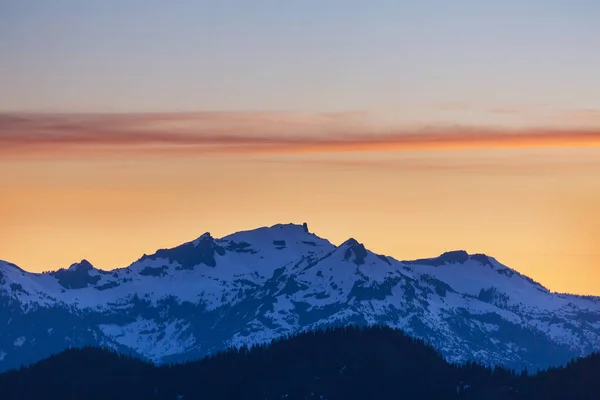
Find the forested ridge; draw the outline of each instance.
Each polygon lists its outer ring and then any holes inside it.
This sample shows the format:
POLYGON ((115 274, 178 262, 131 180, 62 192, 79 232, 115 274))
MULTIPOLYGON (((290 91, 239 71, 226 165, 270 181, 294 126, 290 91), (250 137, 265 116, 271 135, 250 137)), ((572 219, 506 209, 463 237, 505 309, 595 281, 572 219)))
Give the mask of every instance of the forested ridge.
POLYGON ((385 327, 343 327, 304 333, 273 341, 269 344, 228 350, 197 361, 184 364, 159 366, 105 349, 95 348, 71 349, 30 366, 0 374, 0 400, 57 399, 63 400, 110 399, 146 400, 231 399, 326 399, 330 400, 377 399, 600 399, 600 354, 570 362, 566 367, 555 368, 532 375, 499 367, 492 368, 473 363, 457 365, 446 362, 438 352, 420 340, 409 337, 401 331, 385 327))

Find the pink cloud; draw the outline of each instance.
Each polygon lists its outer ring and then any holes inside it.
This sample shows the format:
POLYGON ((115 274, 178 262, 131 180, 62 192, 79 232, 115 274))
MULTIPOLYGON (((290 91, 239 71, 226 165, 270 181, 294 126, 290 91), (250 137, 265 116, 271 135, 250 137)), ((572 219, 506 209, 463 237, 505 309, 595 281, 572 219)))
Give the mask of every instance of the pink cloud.
POLYGON ((196 113, 110 114, 0 114, 0 157, 32 155, 30 156, 113 153, 229 153, 255 154, 292 153, 327 153, 445 149, 575 147, 600 147, 600 129, 557 129, 549 128, 515 129, 458 127, 375 129, 362 122, 369 115, 358 112, 314 115, 291 113, 257 112, 201 112, 196 113))

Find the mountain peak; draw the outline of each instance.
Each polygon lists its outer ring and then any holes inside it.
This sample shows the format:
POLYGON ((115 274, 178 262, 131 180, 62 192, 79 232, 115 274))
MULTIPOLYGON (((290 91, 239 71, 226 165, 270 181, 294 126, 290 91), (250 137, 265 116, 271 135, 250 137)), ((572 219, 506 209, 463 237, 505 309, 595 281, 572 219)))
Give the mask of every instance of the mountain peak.
POLYGON ((469 260, 469 254, 464 250, 456 250, 452 251, 449 251, 442 254, 438 257, 438 258, 446 263, 463 263, 469 260))
POLYGON ((344 260, 350 260, 358 266, 365 263, 365 259, 368 254, 366 249, 362 243, 359 243, 355 238, 350 238, 340 245, 338 248, 345 249, 344 254, 344 260))
POLYGON ((353 246, 360 245, 360 244, 357 240, 353 238, 350 238, 348 239, 340 245, 340 247, 351 246, 353 246))
POLYGON ((73 264, 67 269, 61 269, 49 274, 55 277, 60 285, 67 289, 81 289, 97 283, 100 279, 99 273, 91 274, 89 273, 96 270, 89 261, 84 259, 79 262, 73 264))
POLYGON ((303 225, 291 223, 280 223, 270 226, 265 226, 249 230, 241 231, 223 237, 222 240, 232 240, 237 242, 241 241, 248 242, 258 245, 259 242, 264 241, 271 242, 274 240, 288 240, 292 241, 311 240, 307 238, 315 236, 308 231, 308 226, 305 222, 303 225))
POLYGON ((162 258, 168 259, 172 262, 176 262, 180 264, 179 269, 191 270, 201 264, 211 267, 216 267, 217 262, 215 256, 223 256, 225 253, 225 249, 217 244, 211 234, 207 232, 194 241, 185 243, 176 247, 168 249, 160 249, 151 255, 145 255, 137 261, 141 262, 147 260, 154 260, 162 258))
POLYGON ((93 265, 87 260, 83 258, 80 262, 72 264, 68 269, 68 270, 73 271, 89 271, 94 269, 93 265))
POLYGON ((439 266, 450 264, 463 264, 469 261, 474 261, 480 264, 492 267, 492 258, 484 254, 476 253, 478 254, 470 254, 464 250, 455 250, 451 251, 445 252, 439 256, 434 258, 419 259, 411 261, 403 261, 403 263, 408 264, 439 266))
POLYGON ((294 232, 303 232, 308 233, 308 227, 307 223, 303 223, 302 225, 293 223, 280 223, 274 225, 269 228, 273 229, 277 229, 289 231, 294 232))
POLYGON ((210 233, 211 232, 205 232, 195 240, 192 242, 194 246, 197 246, 199 243, 204 242, 212 242, 214 239, 210 233))

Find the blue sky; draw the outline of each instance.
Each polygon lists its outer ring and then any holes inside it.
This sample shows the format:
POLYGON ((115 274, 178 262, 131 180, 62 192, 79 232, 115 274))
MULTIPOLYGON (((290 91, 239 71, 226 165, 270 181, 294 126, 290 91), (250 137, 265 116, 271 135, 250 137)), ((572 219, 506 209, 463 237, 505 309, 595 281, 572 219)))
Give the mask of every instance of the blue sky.
POLYGON ((0 87, 0 110, 85 111, 226 110, 351 110, 355 109, 418 110, 447 102, 503 106, 545 105, 561 109, 595 108, 600 101, 600 1, 440 1, 176 1, 168 4, 161 1, 32 1, 1 1, 0 6, 0 87))

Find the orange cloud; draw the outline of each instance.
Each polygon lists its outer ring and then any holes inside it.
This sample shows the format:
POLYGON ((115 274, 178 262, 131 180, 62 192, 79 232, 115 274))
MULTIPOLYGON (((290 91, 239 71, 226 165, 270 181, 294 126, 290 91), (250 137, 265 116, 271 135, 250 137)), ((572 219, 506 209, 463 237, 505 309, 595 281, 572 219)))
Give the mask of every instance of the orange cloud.
POLYGON ((0 157, 19 156, 59 156, 101 154, 147 154, 180 152, 184 154, 229 153, 256 154, 369 152, 416 150, 520 148, 573 147, 600 147, 600 129, 559 129, 545 128, 515 129, 460 127, 410 128, 383 129, 367 125, 368 115, 357 112, 311 115, 291 113, 256 112, 205 112, 197 113, 101 114, 0 114, 0 157))

